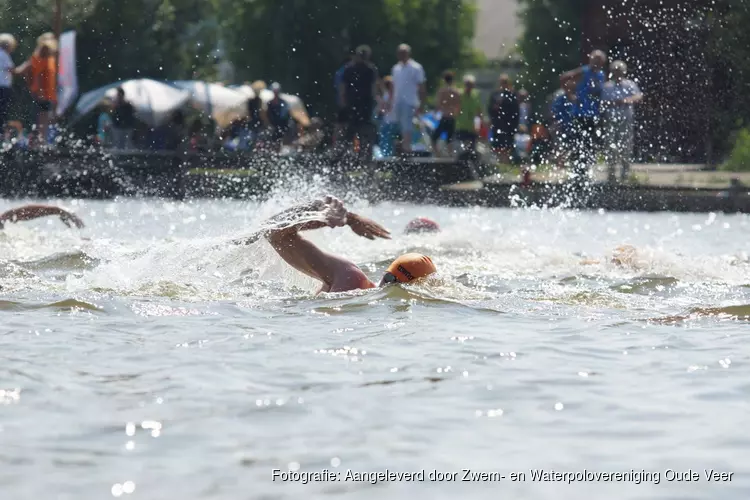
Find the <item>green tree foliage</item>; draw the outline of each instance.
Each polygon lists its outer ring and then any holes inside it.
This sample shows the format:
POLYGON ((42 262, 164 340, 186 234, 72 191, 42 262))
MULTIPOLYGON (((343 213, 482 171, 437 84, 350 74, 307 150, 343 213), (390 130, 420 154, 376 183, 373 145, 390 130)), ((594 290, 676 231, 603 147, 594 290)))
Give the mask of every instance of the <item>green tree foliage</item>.
POLYGON ((581 28, 581 21, 587 0, 518 0, 520 5, 520 19, 524 29, 519 46, 525 65, 519 75, 522 84, 526 85, 532 96, 542 99, 559 87, 559 75, 563 72, 574 68, 580 64, 581 28))
MULTIPOLYGON (((478 60, 472 47, 476 10, 473 0, 137 0, 63 0, 63 30, 77 29, 78 75, 82 91, 127 78, 184 79, 215 77, 215 62, 212 55, 217 47, 223 46, 241 81, 260 79, 281 82, 290 92, 298 92, 309 105, 323 108, 334 103, 333 75, 340 66, 344 56, 361 43, 373 47, 374 59, 383 74, 387 74, 395 60, 396 45, 403 42, 411 44, 415 58, 423 64, 431 83, 446 68, 458 69, 474 65, 478 60)), ((21 44, 13 59, 19 64, 31 54, 38 34, 52 30, 55 0, 0 0, 0 31, 13 33, 21 44)))
MULTIPOLYGON (((738 168, 740 161, 750 161, 746 153, 748 148, 748 131, 743 129, 750 126, 750 50, 750 8, 745 0, 725 0, 717 4, 706 20, 709 24, 709 37, 707 55, 711 67, 713 88, 708 89, 712 96, 711 132, 717 160, 724 156, 732 147, 733 142, 737 141, 732 154, 731 164, 738 168)), ((744 169, 750 168, 747 164, 744 169)))
MULTIPOLYGON (((144 77, 159 79, 191 78, 194 73, 199 73, 214 66, 208 55, 216 46, 216 23, 213 17, 213 5, 208 0, 62 0, 63 12, 62 30, 77 30, 78 73, 81 89, 86 90, 122 79, 144 77)), ((55 1, 51 0, 0 0, 0 32, 10 32, 19 40, 19 48, 13 57, 19 64, 32 53, 38 35, 53 29, 55 1)))
POLYGON ((221 33, 230 49, 231 58, 237 67, 239 77, 244 80, 262 79, 281 82, 289 90, 300 94, 307 103, 321 112, 334 102, 333 76, 340 66, 344 57, 360 44, 369 44, 373 50, 373 58, 382 74, 387 74, 395 61, 395 51, 398 44, 404 42, 412 45, 414 58, 422 63, 430 81, 446 68, 461 68, 476 63, 472 47, 476 10, 473 0, 369 0, 365 1, 333 0, 220 0, 221 33))

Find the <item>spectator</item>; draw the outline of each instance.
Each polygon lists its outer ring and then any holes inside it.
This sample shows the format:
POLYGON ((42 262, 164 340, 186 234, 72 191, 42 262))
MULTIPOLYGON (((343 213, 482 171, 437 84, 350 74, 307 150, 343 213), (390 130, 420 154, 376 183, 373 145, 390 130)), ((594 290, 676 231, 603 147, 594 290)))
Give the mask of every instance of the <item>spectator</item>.
POLYGON ((184 145, 190 140, 186 138, 187 131, 186 128, 186 122, 184 113, 180 110, 173 111, 173 113, 169 122, 164 127, 164 141, 163 146, 165 150, 174 151, 181 151, 184 145))
POLYGON ((461 99, 460 104, 461 105, 460 112, 456 121, 456 133, 457 139, 463 143, 470 143, 469 150, 472 154, 476 151, 477 134, 476 119, 482 120, 482 108, 480 98, 478 93, 475 89, 475 77, 472 75, 465 75, 463 79, 464 87, 463 91, 460 96, 461 99))
POLYGON ((490 96, 488 108, 488 113, 491 124, 491 145, 500 158, 500 162, 509 163, 513 146, 513 138, 519 124, 519 105, 517 97, 513 91, 509 75, 501 75, 498 80, 498 87, 490 96))
POLYGON ((0 128, 3 127, 7 119, 10 105, 12 101, 12 89, 14 64, 12 60, 11 55, 17 46, 17 42, 13 36, 9 34, 4 33, 0 35, 0 128))
POLYGON ((382 155, 386 157, 394 156, 394 143, 398 130, 398 125, 393 111, 394 93, 393 81, 391 76, 386 76, 383 80, 383 93, 380 99, 378 114, 380 120, 379 141, 379 145, 382 155))
POLYGON ((14 74, 25 75, 29 80, 29 87, 37 108, 37 124, 40 143, 46 143, 48 136, 48 127, 53 117, 57 100, 56 89, 56 80, 57 66, 56 62, 57 42, 52 33, 46 33, 37 38, 37 46, 29 60, 14 70, 14 74))
POLYGON ((112 140, 112 130, 113 124, 111 115, 112 107, 112 103, 109 99, 105 99, 97 108, 99 112, 97 119, 97 132, 96 139, 98 144, 103 147, 107 147, 111 146, 112 140))
POLYGON ((133 145, 132 141, 133 137, 133 132, 136 124, 135 109, 133 105, 126 99, 125 92, 122 87, 118 87, 116 91, 116 95, 112 111, 112 131, 113 147, 117 149, 132 149, 133 145))
POLYGON ((258 92, 252 99, 248 99, 247 104, 247 110, 248 114, 245 121, 247 130, 256 136, 263 128, 267 121, 262 100, 258 92))
POLYGON ((459 114, 461 110, 461 100, 460 91, 454 86, 454 73, 450 71, 446 71, 443 75, 444 84, 438 91, 436 97, 436 103, 437 111, 441 114, 440 120, 431 137, 433 150, 437 150, 437 142, 444 133, 446 136, 446 144, 450 144, 456 129, 456 118, 459 114))
POLYGON ((338 111, 334 128, 334 136, 336 140, 340 140, 346 128, 348 121, 347 115, 340 96, 340 87, 344 71, 349 64, 353 61, 353 57, 351 55, 347 55, 342 62, 341 65, 334 75, 334 87, 338 111))
POLYGON ((601 134, 600 125, 600 105, 602 88, 604 84, 605 78, 603 69, 606 63, 606 54, 598 49, 590 53, 589 64, 565 73, 561 77, 561 84, 564 88, 568 81, 573 81, 576 86, 576 105, 574 109, 575 153, 575 165, 582 173, 592 162, 598 146, 601 134))
POLYGON ((607 128, 608 162, 609 177, 610 181, 614 181, 616 177, 615 171, 617 164, 621 166, 621 181, 625 181, 629 172, 633 146, 634 132, 634 105, 642 101, 643 94, 637 84, 632 80, 627 78, 627 65, 622 61, 613 61, 610 67, 612 79, 603 86, 602 98, 607 128))
POLYGON ((411 58, 411 47, 406 44, 400 44, 397 50, 398 63, 392 67, 392 75, 395 95, 394 106, 395 117, 399 125, 402 139, 402 149, 406 152, 410 152, 412 145, 412 133, 414 126, 414 119, 417 113, 421 114, 425 99, 426 91, 425 83, 426 79, 423 66, 411 58))
POLYGON ((358 136, 359 144, 359 157, 369 161, 372 157, 372 147, 376 137, 376 133, 373 122, 376 99, 376 89, 379 77, 377 68, 370 62, 371 50, 368 46, 364 45, 356 48, 354 60, 346 68, 343 73, 339 90, 339 95, 342 106, 346 111, 347 124, 344 138, 349 144, 358 136))
POLYGON ((271 101, 268 102, 266 112, 271 131, 271 141, 275 143, 279 148, 290 130, 290 114, 288 104, 281 97, 281 85, 275 81, 271 86, 274 95, 271 101))
POLYGON ((519 109, 519 118, 518 122, 519 126, 525 126, 528 130, 531 125, 531 104, 529 101, 529 95, 528 91, 524 89, 520 89, 517 94, 519 109))
POLYGON ((531 150, 531 136, 528 129, 525 125, 519 125, 518 132, 514 135, 515 154, 519 161, 523 163, 528 162, 531 150))
POLYGON ((576 94, 576 86, 574 80, 567 80, 562 88, 556 92, 550 105, 550 113, 552 121, 552 131, 555 148, 555 154, 559 167, 567 160, 572 149, 574 136, 574 113, 577 101, 576 94))

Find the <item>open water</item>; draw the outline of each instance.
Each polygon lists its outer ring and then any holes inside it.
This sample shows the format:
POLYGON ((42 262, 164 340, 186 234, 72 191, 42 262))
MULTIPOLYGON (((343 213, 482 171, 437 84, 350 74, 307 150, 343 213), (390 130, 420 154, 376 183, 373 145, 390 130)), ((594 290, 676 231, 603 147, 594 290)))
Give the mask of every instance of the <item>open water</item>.
MULTIPOLYGON (((236 201, 165 202, 160 200, 68 201, 63 205, 77 212, 88 225, 82 231, 67 229, 55 218, 8 226, 0 235, 0 498, 5 499, 293 499, 302 498, 405 499, 410 498, 641 499, 747 499, 750 492, 750 399, 750 269, 747 215, 650 214, 466 208, 354 203, 353 208, 392 229, 393 240, 370 242, 345 229, 312 231, 308 236, 326 249, 352 258, 376 282, 391 259, 401 252, 418 251, 431 255, 440 274, 417 285, 314 297, 315 284, 283 264, 264 241, 242 248, 227 241, 251 232, 295 198, 287 194, 262 204, 236 201), (440 234, 407 236, 401 230, 414 216, 430 216, 444 228, 440 234), (609 261, 614 248, 627 243, 637 251, 621 265, 609 261), (366 475, 385 471, 425 473, 423 481, 366 475), (729 482, 707 481, 705 470, 733 473, 729 482), (547 477, 557 481, 538 481, 532 469, 580 475, 547 477), (464 483, 464 469, 494 474, 464 483), (438 482, 433 470, 456 480, 438 482), (625 472, 619 479, 595 474, 625 472)), ((1 211, 24 203, 0 200, 1 211)))

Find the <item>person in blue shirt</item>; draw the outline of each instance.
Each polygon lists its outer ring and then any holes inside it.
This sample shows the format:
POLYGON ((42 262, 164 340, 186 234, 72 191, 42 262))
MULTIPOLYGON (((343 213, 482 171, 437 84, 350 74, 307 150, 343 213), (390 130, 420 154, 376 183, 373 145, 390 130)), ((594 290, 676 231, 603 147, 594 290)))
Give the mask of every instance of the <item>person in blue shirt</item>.
POLYGON ((573 111, 574 115, 574 134, 575 138, 574 167, 580 173, 588 172, 589 166, 593 163, 602 134, 600 112, 601 93, 605 82, 604 68, 607 60, 606 54, 600 50, 594 50, 589 57, 589 64, 562 74, 560 78, 562 88, 575 82, 576 90, 576 104, 573 111))
POLYGON ((567 160, 572 148, 574 135, 573 132, 574 110, 577 102, 575 81, 570 80, 566 82, 565 87, 560 89, 556 92, 550 105, 550 115, 552 119, 552 125, 551 129, 554 140, 555 155, 557 159, 560 168, 567 160))
POLYGON ((336 100, 337 110, 336 122, 334 128, 334 137, 336 141, 340 141, 349 121, 348 110, 344 104, 340 92, 341 85, 343 80, 344 72, 350 63, 353 61, 354 57, 350 54, 344 58, 340 67, 334 75, 334 84, 336 100))

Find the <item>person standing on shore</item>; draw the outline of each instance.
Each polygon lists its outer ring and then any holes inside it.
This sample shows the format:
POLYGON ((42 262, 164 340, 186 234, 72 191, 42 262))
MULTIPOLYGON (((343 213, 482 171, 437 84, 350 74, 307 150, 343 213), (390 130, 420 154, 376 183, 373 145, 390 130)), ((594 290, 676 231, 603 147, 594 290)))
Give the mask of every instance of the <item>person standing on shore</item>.
POLYGON ((574 112, 577 100, 576 93, 575 82, 571 80, 567 80, 563 87, 556 92, 550 105, 550 113, 552 121, 552 130, 554 145, 554 154, 559 168, 562 168, 568 159, 573 149, 574 131, 574 112))
POLYGON ((37 46, 31 58, 14 70, 15 74, 27 77, 30 90, 35 102, 38 111, 37 118, 38 135, 40 144, 46 144, 48 140, 48 128, 53 118, 57 101, 56 77, 57 69, 56 57, 57 49, 57 41, 52 33, 46 33, 37 38, 37 46))
POLYGON ((4 33, 0 35, 0 129, 2 129, 7 120, 9 108, 12 101, 12 89, 14 64, 12 60, 11 55, 17 46, 16 40, 11 34, 4 33))
POLYGON ((604 85, 602 98, 607 129, 607 143, 608 175, 610 182, 614 182, 616 178, 615 170, 617 165, 621 165, 620 180, 625 181, 628 177, 633 148, 635 115, 633 106, 643 100, 643 94, 637 84, 632 80, 627 78, 627 66, 625 62, 617 60, 613 62, 609 68, 613 79, 604 85))
POLYGON ((291 117, 288 104, 281 96, 281 85, 275 81, 271 86, 274 97, 266 104, 266 113, 268 121, 270 125, 271 133, 271 139, 278 151, 286 138, 289 131, 291 117))
POLYGON ((369 46, 363 45, 356 49, 354 61, 347 66, 343 73, 339 89, 340 101, 347 114, 348 121, 344 139, 349 144, 353 143, 355 136, 359 141, 359 159, 368 162, 372 157, 372 149, 376 136, 375 128, 373 123, 379 74, 376 66, 370 62, 371 50, 369 46))
POLYGON ((594 50, 589 57, 589 64, 562 74, 560 79, 563 89, 571 81, 575 82, 576 88, 576 104, 574 112, 575 150, 573 159, 575 169, 580 173, 585 173, 593 162, 600 142, 601 130, 600 109, 601 95, 605 80, 604 69, 607 58, 606 54, 600 50, 594 50))
POLYGON ((437 152, 437 144, 442 135, 446 134, 446 145, 450 144, 455 133, 456 127, 456 118, 459 114, 461 110, 461 101, 460 90, 454 86, 454 82, 455 74, 451 71, 446 71, 443 75, 444 84, 438 91, 436 97, 436 106, 437 110, 441 115, 440 120, 431 137, 433 150, 437 152))
POLYGON ((122 87, 118 87, 116 91, 116 97, 113 104, 111 116, 112 122, 112 129, 113 147, 117 149, 131 149, 133 133, 136 125, 135 110, 134 106, 126 99, 125 92, 122 87))
POLYGON ((514 134, 518 128, 519 122, 519 104, 516 95, 513 91, 510 78, 506 73, 499 77, 497 89, 489 97, 488 111, 491 127, 491 145, 501 162, 509 164, 514 143, 514 134))
POLYGON ((425 101, 426 93, 426 78, 423 66, 411 58, 411 47, 406 44, 400 44, 397 50, 398 63, 392 67, 392 75, 395 96, 394 105, 394 113, 401 130, 402 142, 402 150, 407 153, 411 151, 415 116, 422 113, 422 107, 425 101))
POLYGON ((463 91, 460 95, 460 112, 456 121, 456 134, 457 138, 464 146, 468 143, 468 151, 472 156, 475 152, 478 135, 477 132, 476 119, 482 120, 482 108, 480 98, 478 93, 475 89, 475 77, 469 74, 464 76, 463 81, 464 87, 463 91))

